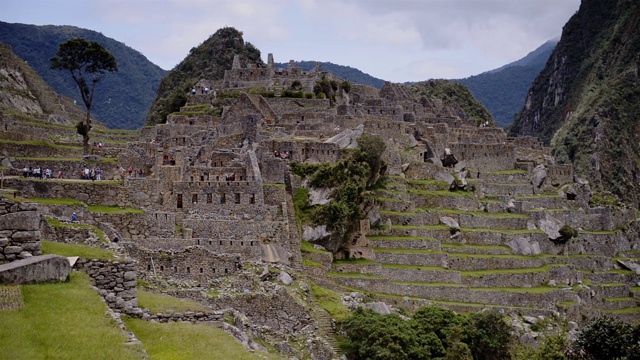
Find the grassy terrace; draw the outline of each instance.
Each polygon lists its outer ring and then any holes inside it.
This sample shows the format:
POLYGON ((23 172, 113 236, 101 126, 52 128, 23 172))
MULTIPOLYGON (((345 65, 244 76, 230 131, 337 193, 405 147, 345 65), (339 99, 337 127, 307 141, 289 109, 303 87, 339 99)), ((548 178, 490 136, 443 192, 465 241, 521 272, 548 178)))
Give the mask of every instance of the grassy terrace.
POLYGON ((301 244, 301 252, 306 253, 315 253, 326 254, 330 252, 326 251, 325 251, 317 249, 313 247, 313 244, 308 241, 302 239, 301 244))
POLYGON ((367 235, 367 239, 372 240, 381 240, 402 241, 435 241, 437 240, 433 238, 414 236, 397 236, 377 235, 367 235))
POLYGON ((341 278, 351 278, 372 279, 383 279, 383 277, 377 275, 371 274, 362 273, 354 272, 328 272, 327 275, 328 277, 341 278))
POLYGON ((473 228, 461 227, 460 230, 464 232, 484 232, 508 234, 525 234, 538 233, 542 233, 542 230, 537 229, 533 230, 523 229, 501 229, 479 228, 473 228))
POLYGON ((16 145, 39 146, 43 146, 55 148, 70 149, 82 151, 82 146, 60 145, 55 144, 45 141, 21 141, 5 139, 0 139, 0 143, 14 144, 16 145))
POLYGON ((444 252, 435 250, 427 249, 413 249, 393 248, 372 248, 373 252, 384 253, 407 254, 428 254, 432 255, 441 254, 445 254, 444 252))
POLYGON ((105 249, 97 248, 85 245, 71 244, 42 240, 42 250, 43 254, 55 254, 68 257, 77 256, 87 259, 116 260, 116 256, 110 251, 105 249))
POLYGON ((20 309, 0 312, 0 342, 2 346, 2 358, 7 359, 138 359, 144 358, 141 345, 126 345, 127 338, 110 317, 104 314, 107 308, 97 292, 91 288, 89 277, 81 272, 72 272, 68 282, 31 285, 23 285, 21 288, 26 306, 20 309))
POLYGON ((303 256, 302 259, 302 265, 308 267, 318 267, 323 265, 313 260, 307 258, 303 256))
POLYGON ((640 306, 636 306, 634 307, 611 310, 604 310, 600 309, 600 311, 607 313, 614 314, 640 314, 640 306))
POLYGON ((400 264, 396 264, 380 263, 381 267, 386 269, 409 270, 432 271, 441 271, 454 272, 454 270, 445 269, 444 267, 428 266, 412 265, 400 264))
POLYGON ((538 286, 536 287, 490 287, 492 288, 478 287, 470 288, 471 291, 497 292, 523 293, 536 294, 543 294, 548 293, 554 291, 561 290, 557 287, 543 286, 538 286))
POLYGON ((390 283, 397 285, 413 285, 417 286, 434 287, 464 287, 464 285, 455 283, 432 283, 428 282, 410 281, 393 281, 390 283))
POLYGON ((478 211, 466 211, 455 209, 431 208, 416 208, 416 212, 434 212, 444 214, 449 214, 466 215, 482 217, 493 218, 520 218, 527 219, 531 217, 527 214, 501 212, 497 213, 493 213, 478 211))
POLYGON ((372 260, 361 258, 353 260, 334 260, 332 264, 335 265, 373 265, 378 264, 372 260))
POLYGON ((521 174, 525 175, 529 173, 525 170, 515 169, 511 169, 513 170, 504 170, 500 171, 486 172, 486 174, 497 175, 512 175, 521 174))
POLYGON ((145 212, 140 209, 129 207, 122 208, 118 206, 96 205, 89 205, 88 208, 89 212, 95 213, 116 214, 142 214, 145 212))
POLYGON ((46 220, 49 225, 53 227, 63 228, 82 229, 89 229, 93 231, 99 238, 103 242, 108 242, 105 233, 101 229, 94 225, 74 223, 67 223, 63 222, 56 218, 47 217, 46 220))
POLYGON ((440 225, 425 225, 421 226, 413 225, 392 225, 391 228, 394 229, 404 229, 409 230, 413 229, 434 230, 449 230, 450 228, 446 225, 438 224, 440 225))
POLYGON ((540 273, 547 272, 554 266, 565 266, 561 264, 547 264, 541 267, 533 268, 524 268, 502 269, 479 270, 465 271, 460 271, 461 276, 480 277, 487 275, 508 274, 517 274, 536 273, 540 273))
POLYGON ((311 284, 311 292, 320 307, 329 313, 333 318, 339 322, 345 321, 350 315, 350 313, 347 308, 342 302, 339 295, 333 291, 317 285, 312 282, 311 284))
POLYGON ((408 189, 406 193, 413 194, 429 196, 452 197, 467 197, 471 198, 475 196, 473 192, 459 191, 451 191, 445 190, 435 191, 415 189, 408 189))
POLYGON ((516 200, 523 199, 527 199, 546 198, 560 198, 560 195, 559 195, 555 193, 544 193, 542 194, 525 195, 515 196, 516 200))
POLYGON ((14 200, 18 202, 25 202, 42 204, 53 205, 77 206, 86 206, 85 203, 75 199, 69 198, 41 198, 37 197, 31 198, 16 197, 14 200))
POLYGON ((446 243, 442 243, 441 248, 446 251, 449 250, 453 250, 455 253, 455 250, 466 249, 489 250, 503 250, 508 252, 512 252, 512 249, 510 247, 503 245, 472 245, 468 244, 446 243))
POLYGON ((611 298, 605 298, 603 299, 607 302, 615 302, 630 301, 634 301, 636 300, 632 297, 613 297, 611 298))
POLYGON ((194 301, 182 299, 162 294, 157 294, 138 287, 138 291, 137 294, 139 302, 139 306, 142 308, 149 308, 152 313, 172 314, 175 313, 183 313, 187 311, 198 312, 203 312, 210 311, 210 308, 194 301))
POLYGON ((418 214, 415 212, 402 212, 386 210, 381 210, 378 212, 382 215, 388 215, 407 216, 415 216, 418 214))

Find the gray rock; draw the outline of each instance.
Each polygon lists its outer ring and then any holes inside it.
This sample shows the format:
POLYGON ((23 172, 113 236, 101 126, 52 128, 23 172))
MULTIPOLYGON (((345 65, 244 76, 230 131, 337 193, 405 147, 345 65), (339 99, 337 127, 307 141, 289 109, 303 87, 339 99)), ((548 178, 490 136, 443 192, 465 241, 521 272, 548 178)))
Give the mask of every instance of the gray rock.
POLYGON ((316 227, 312 227, 307 225, 303 225, 303 232, 302 237, 304 240, 312 242, 323 239, 331 235, 326 229, 326 225, 321 225, 316 227))
POLYGON ((526 323, 532 324, 536 324, 537 323, 539 319, 535 317, 529 316, 524 316, 523 319, 526 323))
POLYGON ((442 216, 441 218, 440 216, 440 222, 445 225, 450 227, 451 228, 460 229, 460 227, 457 221, 454 219, 450 217, 446 216, 442 216))
POLYGON ((561 236, 559 232, 563 225, 563 223, 548 213, 546 213, 545 218, 538 221, 538 228, 544 232, 551 239, 557 239, 561 236))
POLYGON ((639 275, 640 275, 640 264, 632 260, 622 260, 618 259, 617 262, 623 267, 629 270, 634 272, 639 275))
POLYGON ((21 243, 24 242, 31 241, 35 241, 39 240, 41 236, 41 232, 39 231, 18 231, 13 234, 12 238, 13 242, 21 243))
POLYGON ((373 226, 379 226, 381 223, 381 218, 379 210, 377 206, 376 206, 367 212, 367 221, 368 219, 370 225, 373 226))
POLYGON ((52 281, 65 281, 68 277, 71 268, 69 262, 66 257, 50 254, 46 255, 34 256, 19 260, 6 264, 0 265, 0 283, 25 284, 52 281))
POLYGON ((531 181, 535 188, 539 188, 543 185, 544 181, 546 178, 547 174, 545 165, 540 164, 542 165, 538 165, 532 170, 531 181))
POLYGON ((332 189, 328 188, 310 188, 308 195, 310 205, 323 205, 329 202, 332 189))
POLYGON ((383 302, 374 302, 370 303, 365 303, 361 305, 364 308, 370 309, 375 312, 382 315, 386 315, 391 314, 391 307, 385 303, 383 302))
POLYGON ((410 165, 410 163, 406 163, 401 165, 402 172, 406 172, 408 169, 410 165))
POLYGON ((326 140, 325 143, 330 143, 337 144, 341 148, 357 148, 357 140, 363 133, 364 129, 364 125, 360 125, 353 130, 347 129, 336 135, 326 140))
POLYGON ((541 253, 541 251, 538 241, 528 239, 521 237, 510 240, 507 244, 512 250, 514 254, 521 255, 536 255, 541 253))
POLYGON ((9 158, 4 158, 0 161, 0 165, 5 167, 7 168, 11 168, 13 167, 9 158))
POLYGON ((39 230, 40 217, 37 211, 22 211, 5 214, 0 216, 0 230, 8 229, 17 230, 30 231, 34 231, 39 230))
POLYGON ((18 254, 23 251, 22 247, 18 246, 6 246, 4 250, 5 255, 16 254, 18 254))
POLYGON ((285 285, 289 286, 293 284, 293 279, 287 272, 283 271, 281 271, 277 279, 285 285))
POLYGON ((516 319, 514 319, 511 324, 513 328, 520 332, 523 332, 524 330, 524 328, 520 321, 516 319))
POLYGON ((443 171, 439 171, 434 176, 436 180, 442 181, 446 182, 450 186, 455 185, 455 177, 452 175, 448 173, 443 171))

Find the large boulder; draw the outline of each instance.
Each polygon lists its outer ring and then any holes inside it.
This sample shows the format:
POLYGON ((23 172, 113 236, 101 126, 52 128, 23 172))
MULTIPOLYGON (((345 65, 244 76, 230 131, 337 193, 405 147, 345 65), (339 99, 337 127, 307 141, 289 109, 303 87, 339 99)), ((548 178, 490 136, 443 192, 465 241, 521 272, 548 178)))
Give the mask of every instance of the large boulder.
POLYGON ((330 195, 332 190, 329 188, 310 188, 308 192, 309 205, 323 205, 329 202, 330 195))
POLYGON ((336 135, 326 140, 325 143, 330 143, 337 144, 341 148, 356 148, 358 144, 357 145, 357 140, 363 133, 364 129, 364 125, 360 125, 353 130, 347 129, 336 135))
POLYGON ((549 238, 549 239, 553 240, 557 239, 561 237, 560 230, 564 224, 559 220, 547 213, 545 218, 538 220, 538 228, 544 232, 549 238))
POLYGON ((622 260, 618 259, 617 262, 623 267, 629 270, 634 272, 639 275, 640 275, 640 263, 639 265, 636 261, 630 260, 622 260))
POLYGON ((312 227, 307 225, 303 225, 303 231, 302 238, 307 241, 314 242, 325 238, 331 235, 326 229, 326 225, 321 225, 316 227, 312 227))
POLYGON ((538 242, 534 240, 526 239, 521 237, 510 240, 507 244, 512 250, 514 254, 519 255, 537 255, 541 253, 541 250, 538 242))
POLYGON ((390 306, 383 302, 372 302, 370 303, 365 303, 361 305, 362 307, 366 309, 370 309, 375 312, 382 315, 387 315, 391 314, 392 310, 390 306))
POLYGON ((51 254, 43 255, 28 257, 24 259, 14 261, 6 264, 0 265, 0 283, 19 284, 27 284, 43 282, 58 281, 66 281, 69 275, 71 269, 70 264, 67 258, 62 256, 51 254))
POLYGON ((451 187, 456 185, 454 176, 447 172, 442 171, 438 171, 435 175, 435 179, 437 180, 446 182, 451 187))
POLYGON ((5 214, 0 216, 0 230, 10 229, 11 230, 15 230, 32 231, 39 230, 40 218, 40 214, 36 211, 21 211, 5 214))
POLYGON ((547 175, 547 173, 545 165, 540 164, 542 165, 537 165, 532 171, 531 180, 532 185, 533 183, 534 188, 538 189, 541 188, 547 175))
POLYGON ((454 219, 448 216, 443 216, 441 217, 440 218, 440 222, 445 225, 451 228, 458 230, 460 229, 460 227, 457 221, 454 219))

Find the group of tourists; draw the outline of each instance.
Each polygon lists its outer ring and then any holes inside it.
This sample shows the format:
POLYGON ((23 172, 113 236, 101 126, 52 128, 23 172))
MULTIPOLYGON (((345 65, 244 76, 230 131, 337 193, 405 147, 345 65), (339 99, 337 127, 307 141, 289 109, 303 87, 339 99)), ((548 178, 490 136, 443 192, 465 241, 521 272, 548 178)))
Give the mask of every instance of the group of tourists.
POLYGON ((85 167, 82 173, 82 179, 87 180, 93 180, 91 181, 99 180, 97 181, 103 180, 103 172, 101 168, 96 168, 98 169, 92 168, 90 169, 85 167))
POLYGON ((129 178, 135 178, 136 174, 141 178, 145 178, 146 173, 144 169, 140 169, 136 172, 133 167, 134 166, 129 166, 127 170, 126 171, 124 167, 120 167, 120 175, 123 180, 125 178, 125 174, 128 173, 129 178))
POLYGON ((278 158, 281 158, 287 160, 290 158, 290 153, 287 151, 286 150, 284 154, 282 154, 278 151, 274 151, 274 156, 278 158))
MULTIPOLYGON (((23 175, 26 178, 51 179, 53 176, 53 172, 50 168, 32 167, 26 167, 26 166, 22 169, 23 175)), ((58 170, 57 178, 62 178, 62 170, 58 170)))

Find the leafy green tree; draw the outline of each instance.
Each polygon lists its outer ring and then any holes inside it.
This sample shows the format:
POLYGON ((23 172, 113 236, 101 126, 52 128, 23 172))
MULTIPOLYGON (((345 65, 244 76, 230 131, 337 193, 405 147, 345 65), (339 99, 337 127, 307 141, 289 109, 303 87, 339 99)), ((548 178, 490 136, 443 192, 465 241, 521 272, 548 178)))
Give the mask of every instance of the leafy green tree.
POLYGON ((473 315, 468 329, 469 343, 473 358, 477 360, 501 360, 510 358, 511 329, 509 324, 505 322, 500 314, 494 311, 483 311, 473 315))
POLYGON ((382 155, 386 149, 386 145, 381 137, 363 133, 361 137, 358 140, 358 147, 359 151, 358 156, 360 160, 365 162, 369 165, 370 171, 366 186, 369 187, 376 183, 380 175, 380 171, 383 165, 382 155))
POLYGON ((576 353, 584 353, 586 359, 618 359, 623 360, 636 359, 640 358, 640 354, 638 354, 640 338, 640 326, 634 326, 611 317, 603 316, 595 319, 580 331, 577 341, 575 343, 576 353))
POLYGON ((69 71, 81 94, 82 100, 87 110, 87 114, 84 123, 79 123, 77 126, 78 133, 83 136, 84 153, 87 153, 89 148, 89 133, 91 129, 91 107, 93 103, 95 88, 100 79, 99 75, 109 72, 118 71, 115 57, 101 45, 97 42, 89 41, 79 38, 74 38, 61 44, 55 56, 50 59, 51 69, 60 69, 69 71))

